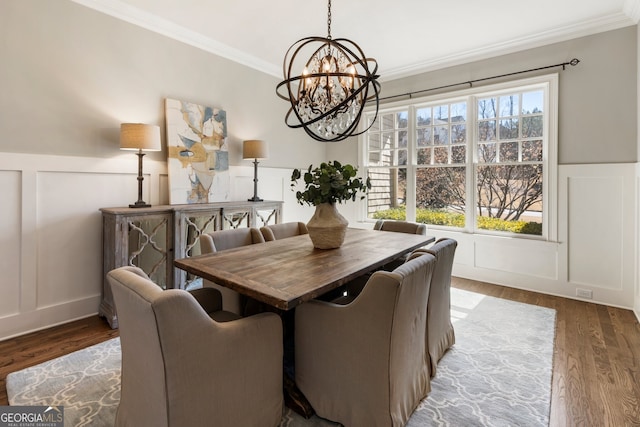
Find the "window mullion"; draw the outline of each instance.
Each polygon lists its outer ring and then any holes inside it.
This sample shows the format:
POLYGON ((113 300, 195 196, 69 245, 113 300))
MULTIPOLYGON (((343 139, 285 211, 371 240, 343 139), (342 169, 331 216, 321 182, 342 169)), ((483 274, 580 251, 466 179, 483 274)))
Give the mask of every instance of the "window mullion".
POLYGON ((476 97, 471 96, 467 98, 468 119, 467 120, 467 151, 468 149, 466 168, 466 191, 465 228, 471 232, 475 232, 476 228, 477 202, 477 194, 476 190, 477 186, 476 179, 477 175, 478 155, 477 132, 478 124, 477 101, 476 97))
POLYGON ((415 118, 416 108, 413 106, 408 106, 408 138, 407 155, 408 157, 406 169, 407 177, 407 190, 405 195, 406 217, 408 221, 415 221, 417 209, 416 206, 416 166, 417 162, 416 155, 416 122, 415 118))

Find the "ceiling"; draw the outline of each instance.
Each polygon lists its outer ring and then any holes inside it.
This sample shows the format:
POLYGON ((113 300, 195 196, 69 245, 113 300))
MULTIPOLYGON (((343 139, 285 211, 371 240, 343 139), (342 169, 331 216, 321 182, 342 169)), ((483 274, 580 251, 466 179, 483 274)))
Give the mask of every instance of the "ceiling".
MULTIPOLYGON (((637 24, 640 19, 640 0, 425 0, 334 0, 332 4, 331 34, 333 38, 347 38, 357 43, 367 56, 377 59, 381 81, 392 79, 560 41, 637 24)), ((275 76, 282 77, 282 61, 288 48, 299 39, 310 36, 327 37, 327 0, 255 0, 233 1, 198 0, 71 0, 88 7, 203 49, 275 76)))

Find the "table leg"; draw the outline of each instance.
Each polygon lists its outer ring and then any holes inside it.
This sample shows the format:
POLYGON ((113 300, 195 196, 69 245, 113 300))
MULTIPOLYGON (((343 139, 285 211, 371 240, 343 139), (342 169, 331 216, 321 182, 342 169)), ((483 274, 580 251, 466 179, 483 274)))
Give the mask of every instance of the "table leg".
POLYGON ((283 381, 284 401, 286 406, 305 418, 308 419, 312 417, 315 413, 315 411, 302 393, 297 387, 293 379, 285 373, 283 376, 283 381))
POLYGON ((265 311, 275 312, 281 317, 283 326, 283 392, 285 405, 305 418, 308 419, 316 413, 304 395, 298 388, 295 383, 295 346, 294 342, 295 330, 295 309, 285 311, 277 309, 249 298, 244 306, 244 315, 246 316, 265 311))

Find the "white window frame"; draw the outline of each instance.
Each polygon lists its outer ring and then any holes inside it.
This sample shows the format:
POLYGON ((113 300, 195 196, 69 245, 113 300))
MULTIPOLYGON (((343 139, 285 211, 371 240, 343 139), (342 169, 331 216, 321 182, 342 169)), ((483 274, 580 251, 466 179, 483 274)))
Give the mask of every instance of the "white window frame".
MULTIPOLYGON (((406 211, 407 221, 415 221, 416 212, 415 195, 417 160, 415 156, 416 139, 415 110, 425 104, 458 102, 462 100, 467 100, 467 143, 466 180, 467 202, 465 215, 466 221, 464 229, 426 224, 429 228, 476 234, 505 235, 522 238, 552 241, 558 241, 558 207, 557 203, 558 183, 558 162, 557 157, 558 135, 558 73, 540 76, 439 94, 389 103, 381 106, 378 115, 405 110, 409 111, 406 211), (476 169, 479 165, 477 143, 475 134, 477 125, 477 99, 492 96, 498 96, 516 91, 528 91, 533 89, 545 91, 545 100, 543 121, 544 125, 543 145, 543 181, 542 236, 511 233, 480 229, 476 227, 476 204, 475 177, 476 169)), ((359 135, 358 146, 358 160, 366 177, 369 169, 368 158, 367 133, 359 135)), ((375 222, 367 217, 367 202, 364 201, 360 210, 360 219, 364 222, 375 222)), ((363 112, 364 123, 376 109, 369 107, 363 112)))

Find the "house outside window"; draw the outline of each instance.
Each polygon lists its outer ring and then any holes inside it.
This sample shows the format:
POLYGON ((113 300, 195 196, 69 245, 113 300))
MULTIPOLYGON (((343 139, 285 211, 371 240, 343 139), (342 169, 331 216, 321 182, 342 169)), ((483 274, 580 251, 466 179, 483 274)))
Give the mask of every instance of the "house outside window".
MULTIPOLYGON (((361 139, 366 171, 373 185, 367 197, 366 216, 368 220, 383 219, 409 220, 428 224, 433 227, 475 233, 502 234, 553 239, 555 225, 551 223, 555 213, 554 193, 556 186, 557 156, 556 152, 557 78, 556 74, 395 103, 380 109, 377 119, 361 139)), ((366 117, 370 124, 374 114, 368 111, 366 117)))

